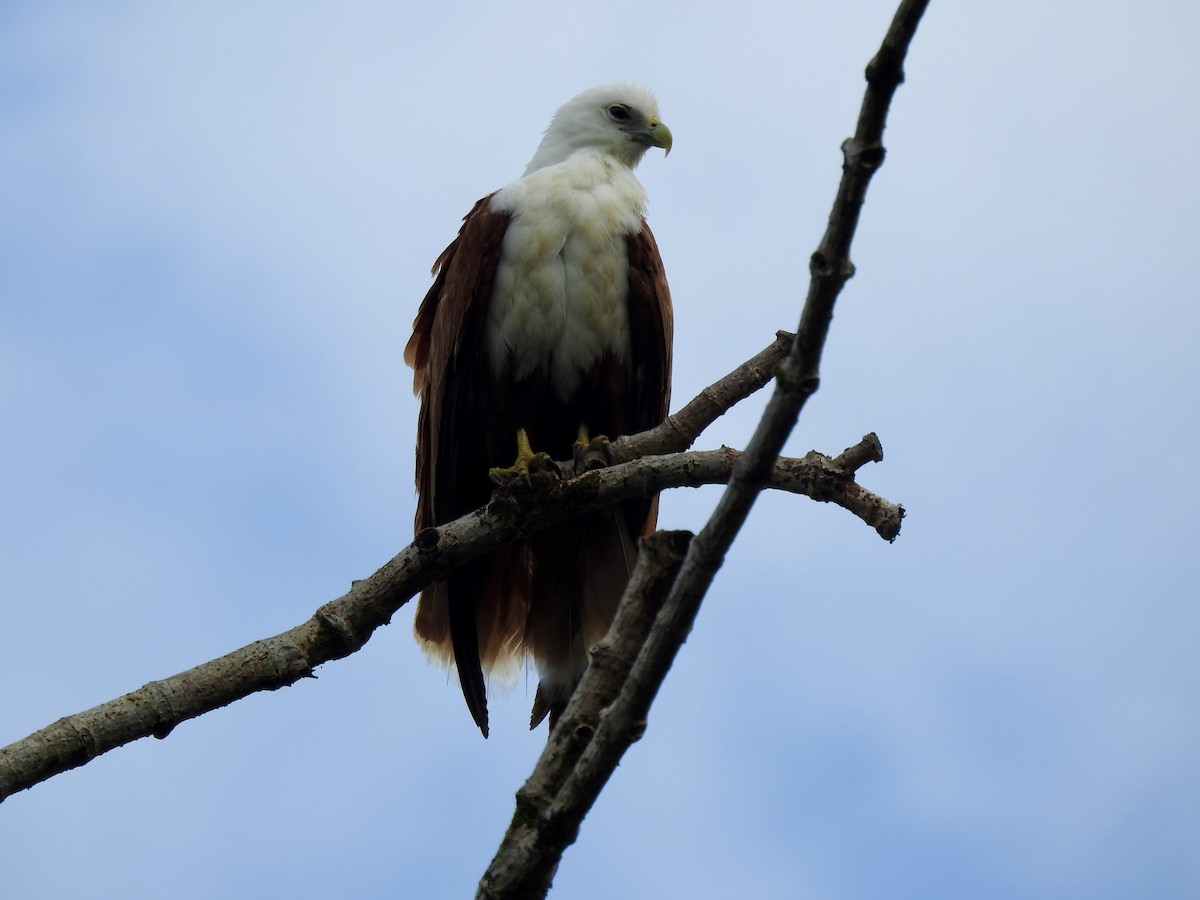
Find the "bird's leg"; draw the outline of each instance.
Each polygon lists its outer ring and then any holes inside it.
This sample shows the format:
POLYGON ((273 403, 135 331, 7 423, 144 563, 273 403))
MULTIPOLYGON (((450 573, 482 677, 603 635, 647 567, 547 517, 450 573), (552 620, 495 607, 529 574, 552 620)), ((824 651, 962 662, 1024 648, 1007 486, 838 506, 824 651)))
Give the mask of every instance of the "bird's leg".
POLYGON ((496 485, 505 487, 519 480, 529 484, 531 474, 550 473, 559 478, 563 477, 561 471, 549 454, 543 452, 535 453, 532 449, 527 433, 524 428, 518 428, 517 433, 517 455, 512 467, 494 467, 489 470, 489 476, 496 485))
POLYGON ((589 438, 589 430, 585 424, 581 424, 578 429, 577 438, 573 448, 574 465, 576 474, 580 474, 597 469, 606 467, 611 464, 612 456, 610 441, 605 435, 599 435, 589 438))

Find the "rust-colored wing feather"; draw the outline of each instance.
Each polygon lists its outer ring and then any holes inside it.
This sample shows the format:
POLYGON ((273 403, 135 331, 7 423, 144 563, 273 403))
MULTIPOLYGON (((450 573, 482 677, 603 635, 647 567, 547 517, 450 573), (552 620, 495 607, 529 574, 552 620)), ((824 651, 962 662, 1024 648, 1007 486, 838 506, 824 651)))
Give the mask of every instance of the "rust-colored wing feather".
POLYGON ((627 239, 629 267, 628 282, 628 303, 632 344, 633 377, 632 381, 635 433, 662 423, 669 411, 673 331, 673 310, 664 268, 655 239, 648 225, 643 222, 641 231, 627 239))
MULTIPOLYGON (((673 309, 664 267, 654 236, 648 225, 643 221, 641 231, 627 239, 628 265, 628 305, 630 325, 632 371, 630 381, 632 416, 631 434, 657 426, 668 416, 670 403, 673 333, 673 309)), ((629 522, 631 533, 635 536, 652 533, 657 523, 658 497, 654 496, 640 521, 635 518, 629 522)), ((632 503, 628 508, 636 511, 632 503)))
MULTIPOLYGON (((490 196, 480 200, 468 214, 456 240, 442 253, 434 267, 436 278, 419 309, 403 358, 414 368, 414 391, 422 395, 418 421, 416 479, 419 495, 415 522, 416 530, 443 524, 486 504, 491 494, 487 474, 497 437, 487 423, 489 409, 493 406, 484 351, 484 325, 508 215, 489 208, 490 196)), ((467 704, 482 732, 487 735, 486 697, 481 658, 489 665, 504 653, 503 643, 517 643, 524 623, 507 621, 522 612, 503 602, 489 603, 489 594, 510 594, 506 583, 520 574, 510 552, 502 552, 462 566, 445 581, 423 590, 414 622, 415 633, 431 656, 454 660, 467 704), (485 639, 481 643, 475 604, 487 618, 485 639)))
POLYGON ((483 373, 477 371, 474 364, 481 359, 483 326, 509 215, 489 209, 490 195, 478 201, 465 218, 457 238, 444 250, 434 265, 435 281, 420 305, 403 358, 414 370, 414 391, 422 399, 418 422, 416 479, 419 492, 416 530, 446 522, 445 515, 463 515, 462 504, 455 502, 455 433, 443 429, 453 429, 458 421, 453 411, 472 404, 472 390, 483 373))

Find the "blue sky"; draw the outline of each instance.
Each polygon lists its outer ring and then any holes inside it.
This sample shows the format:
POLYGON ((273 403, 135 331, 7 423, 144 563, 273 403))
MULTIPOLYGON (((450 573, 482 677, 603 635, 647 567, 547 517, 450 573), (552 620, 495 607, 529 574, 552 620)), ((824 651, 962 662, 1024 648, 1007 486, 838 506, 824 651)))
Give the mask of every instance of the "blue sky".
MULTIPOLYGON (((1195 265, 1200 183, 1188 155, 1200 139, 1197 7, 1180 2, 958 5, 934 2, 916 39, 853 253, 858 270, 839 303, 818 392, 788 446, 836 453, 874 429, 887 455, 860 480, 910 510, 902 538, 890 547, 842 511, 791 497, 764 497, 721 573, 650 719, 559 869, 555 897, 1182 897, 1200 894, 1199 587, 1191 535, 1200 483, 1189 455, 1200 442, 1195 265)), ((0 495, 0 743, 300 622, 410 540, 415 406, 401 352, 433 261, 475 199, 520 174, 554 108, 581 89, 619 77, 649 84, 677 141, 668 161, 651 153, 640 169, 677 306, 675 399, 682 402, 797 322, 808 257, 822 232, 863 88, 861 76, 893 13, 890 2, 845 4, 610 4, 601 11, 539 3, 408 8, 377 4, 11 4, 0 7, 0 495)), ((455 685, 416 650, 408 606, 360 652, 293 688, 244 701, 38 786, 0 805, 0 864, 8 897, 468 896, 493 851, 543 739, 524 730, 533 687, 524 680, 492 704, 492 739, 479 739, 455 685)), ((710 488, 666 496, 662 524, 699 529, 718 494, 710 488)), ((744 445, 763 403, 755 399, 719 421, 701 445, 744 445)))

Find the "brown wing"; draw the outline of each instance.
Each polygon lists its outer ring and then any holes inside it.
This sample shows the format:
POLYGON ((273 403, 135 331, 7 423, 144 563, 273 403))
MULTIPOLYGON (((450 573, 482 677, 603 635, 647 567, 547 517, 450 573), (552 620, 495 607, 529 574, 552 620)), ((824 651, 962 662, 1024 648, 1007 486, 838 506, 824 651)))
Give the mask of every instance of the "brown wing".
MULTIPOLYGON (((630 325, 632 370, 630 383, 633 426, 629 433, 638 433, 662 423, 669 412, 673 333, 673 310, 666 275, 655 239, 648 225, 643 221, 641 231, 626 238, 629 265, 628 284, 628 305, 630 325)), ((631 533, 635 536, 652 532, 657 524, 657 495, 644 513, 638 513, 636 505, 627 506, 633 518, 629 522, 631 533)))
MULTIPOLYGON (((416 530, 443 524, 486 504, 491 494, 487 471, 494 463, 491 445, 498 439, 489 425, 493 390, 485 362, 484 328, 494 277, 509 216, 489 208, 490 196, 480 200, 468 214, 456 240, 438 257, 435 281, 420 307, 403 357, 414 369, 414 389, 421 397, 417 437, 416 483, 419 495, 415 522, 416 530)), ((521 610, 493 599, 511 595, 506 582, 520 571, 511 551, 502 551, 461 566, 443 582, 423 590, 414 622, 415 633, 430 654, 447 661, 453 656, 467 703, 479 727, 487 734, 486 696, 480 657, 489 665, 504 653, 501 644, 518 642, 523 623, 507 621, 521 610)))
POLYGON ((476 404, 479 384, 485 374, 475 365, 482 361, 484 321, 509 215, 489 209, 490 195, 478 201, 465 218, 457 238, 443 251, 434 265, 435 281, 421 303, 403 358, 414 370, 414 392, 422 397, 418 423, 416 481, 419 495, 415 526, 417 530, 446 522, 475 508, 459 501, 456 491, 457 449, 461 442, 454 430, 462 420, 455 412, 476 404))

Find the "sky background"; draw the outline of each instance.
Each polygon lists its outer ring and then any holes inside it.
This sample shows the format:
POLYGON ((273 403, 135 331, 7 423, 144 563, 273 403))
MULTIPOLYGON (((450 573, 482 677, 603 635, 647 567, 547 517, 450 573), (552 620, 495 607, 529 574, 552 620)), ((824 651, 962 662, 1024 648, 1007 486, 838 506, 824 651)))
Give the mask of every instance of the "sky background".
MULTIPOLYGON (((859 473, 862 484, 908 508, 903 534, 890 546, 845 511, 792 496, 764 496, 720 574, 649 720, 562 863, 556 898, 1171 898, 1200 896, 1200 592, 1195 545, 1200 364, 1197 287, 1200 5, 1182 0, 983 4, 934 2, 915 40, 852 254, 859 271, 839 300, 822 375, 787 450, 837 452, 875 430, 887 457, 859 473)), ((554 109, 582 89, 620 77, 650 85, 676 138, 669 160, 652 151, 640 168, 676 305, 675 407, 797 323, 809 256, 822 233, 872 57, 894 12, 890 2, 605 4, 59 3, 0 4, 0 743, 301 622, 411 540, 416 405, 401 354, 433 261, 477 198, 520 175, 554 109)), ((491 699, 492 739, 480 739, 455 684, 417 651, 408 606, 360 652, 287 690, 255 696, 45 782, 0 805, 0 891, 7 897, 467 897, 487 865, 544 738, 525 731, 533 680, 491 699)), ((699 530, 719 493, 714 487, 664 497, 662 525, 699 530)), ((720 420, 697 446, 745 446, 766 395, 720 420)))

